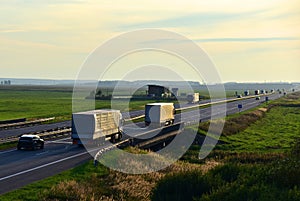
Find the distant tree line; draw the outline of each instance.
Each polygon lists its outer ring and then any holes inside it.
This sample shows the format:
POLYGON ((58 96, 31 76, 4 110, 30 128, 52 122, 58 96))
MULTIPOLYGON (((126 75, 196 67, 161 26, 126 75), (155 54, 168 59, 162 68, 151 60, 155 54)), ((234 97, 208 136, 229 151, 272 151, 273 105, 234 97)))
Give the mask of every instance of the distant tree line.
POLYGON ((5 81, 1 81, 1 85, 11 85, 11 81, 9 80, 3 80, 5 81))

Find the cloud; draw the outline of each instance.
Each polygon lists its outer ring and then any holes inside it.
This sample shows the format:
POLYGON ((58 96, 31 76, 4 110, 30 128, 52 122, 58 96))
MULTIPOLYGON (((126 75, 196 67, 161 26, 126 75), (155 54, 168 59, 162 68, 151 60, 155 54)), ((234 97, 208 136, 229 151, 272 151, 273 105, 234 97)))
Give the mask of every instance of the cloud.
POLYGON ((25 0, 27 1, 21 0, 11 0, 3 2, 4 5, 8 5, 31 6, 49 5, 54 4, 81 4, 87 2, 83 0, 50 0, 52 1, 46 0, 25 0))
POLYGON ((193 13, 186 15, 178 16, 174 17, 170 17, 166 19, 142 22, 137 23, 133 23, 121 26, 121 29, 127 29, 151 28, 156 28, 163 27, 161 28, 170 27, 191 27, 195 28, 203 26, 215 26, 221 23, 229 21, 238 20, 243 20, 243 19, 252 17, 265 11, 266 10, 260 10, 258 11, 238 13, 215 12, 206 13, 208 12, 193 13))
POLYGON ((5 29, 0 29, 0 33, 14 33, 25 32, 25 30, 19 29, 7 29, 3 30, 5 29))
POLYGON ((296 40, 300 40, 300 37, 255 37, 253 38, 210 38, 196 39, 193 41, 198 42, 260 42, 277 41, 287 41, 296 40))

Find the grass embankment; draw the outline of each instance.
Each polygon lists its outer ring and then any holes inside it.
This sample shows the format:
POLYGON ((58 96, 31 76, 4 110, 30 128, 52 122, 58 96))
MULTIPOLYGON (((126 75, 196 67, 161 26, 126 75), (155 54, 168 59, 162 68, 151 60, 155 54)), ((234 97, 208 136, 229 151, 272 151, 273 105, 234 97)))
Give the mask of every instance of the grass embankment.
MULTIPOLYGON (((193 145, 182 159, 164 170, 153 173, 141 175, 131 175, 109 170, 101 166, 95 169, 91 163, 86 164, 82 180, 74 180, 76 176, 56 178, 49 178, 49 181, 55 180, 50 186, 45 186, 42 181, 3 196, 3 200, 23 200, 29 197, 39 200, 145 200, 196 200, 200 201, 239 200, 283 200, 300 200, 300 140, 296 138, 299 134, 299 123, 300 115, 299 111, 300 93, 295 96, 289 96, 269 104, 269 111, 255 110, 227 118, 224 131, 221 137, 222 141, 206 160, 200 163, 197 159, 200 149, 200 145, 193 145), (93 176, 99 170, 105 174, 93 176), (38 191, 38 196, 32 197, 32 193, 38 191)), ((200 125, 199 133, 203 133, 209 124, 204 123, 200 125)), ((142 164, 132 164, 129 160, 127 165, 144 165, 142 164)), ((60 175, 70 174, 70 170, 60 175)))
MULTIPOLYGON (((295 139, 300 136, 300 124, 299 120, 300 116, 300 94, 295 95, 291 94, 286 97, 281 98, 280 100, 272 101, 270 104, 261 106, 257 108, 244 112, 240 114, 236 114, 226 117, 223 130, 220 138, 220 142, 214 151, 241 152, 278 152, 283 153, 289 150, 295 139)), ((218 124, 220 120, 216 120, 216 121, 200 123, 198 127, 190 127, 194 130, 197 129, 200 135, 207 135, 214 136, 214 124, 218 124), (210 134, 207 134, 208 129, 211 124, 212 129, 210 134)))
POLYGON ((284 160, 275 160, 271 163, 259 164, 252 164, 226 163, 225 165, 221 165, 211 170, 206 174, 198 170, 182 173, 171 173, 158 182, 153 191, 152 200, 157 201, 166 200, 179 201, 183 200, 206 201, 239 201, 243 200, 271 201, 275 200, 280 201, 300 201, 300 184, 299 157, 291 156, 284 160))

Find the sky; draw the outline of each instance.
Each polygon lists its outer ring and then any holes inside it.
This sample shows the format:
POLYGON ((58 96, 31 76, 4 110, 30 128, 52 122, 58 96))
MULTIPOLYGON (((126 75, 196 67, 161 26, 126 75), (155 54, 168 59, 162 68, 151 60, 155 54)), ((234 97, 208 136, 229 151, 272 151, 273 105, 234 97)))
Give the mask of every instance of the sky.
POLYGON ((149 1, 133 0, 128 1, 122 0, 109 1, 99 0, 0 0, 1 5, 0 10, 0 78, 36 78, 59 79, 76 79, 81 67, 91 53, 98 47, 106 41, 121 34, 136 30, 150 28, 161 29, 178 33, 193 41, 205 51, 216 67, 223 82, 300 82, 300 2, 296 0, 270 0, 266 1, 250 0, 237 1, 233 0, 214 0, 210 1, 200 0, 153 0, 149 1))

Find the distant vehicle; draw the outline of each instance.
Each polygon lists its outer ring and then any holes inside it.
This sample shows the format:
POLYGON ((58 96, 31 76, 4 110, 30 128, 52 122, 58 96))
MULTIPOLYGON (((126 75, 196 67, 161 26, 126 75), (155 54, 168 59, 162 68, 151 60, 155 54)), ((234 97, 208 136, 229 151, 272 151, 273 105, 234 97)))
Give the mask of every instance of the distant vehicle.
POLYGON ((250 92, 251 91, 248 90, 244 91, 244 95, 247 96, 251 95, 250 94, 250 92))
POLYGON ((174 122, 175 117, 174 116, 174 104, 172 103, 150 103, 152 104, 147 104, 145 107, 145 125, 148 126, 160 127, 163 126, 172 125, 174 122))
POLYGON ((261 97, 257 96, 256 95, 255 100, 260 100, 260 98, 261 97))
POLYGON ((117 140, 121 140, 123 133, 122 125, 123 121, 122 116, 120 110, 106 109, 99 110, 95 110, 83 112, 73 113, 72 116, 72 132, 71 137, 73 141, 73 144, 84 145, 82 144, 96 145, 103 142, 107 139, 111 140, 113 143, 117 140))
POLYGON ((239 94, 238 93, 237 98, 242 98, 242 96, 243 95, 239 94))
POLYGON ((187 95, 187 99, 188 103, 195 104, 193 103, 198 103, 199 101, 199 93, 192 93, 194 94, 189 94, 187 95))
POLYGON ((269 97, 267 95, 265 98, 266 103, 267 102, 269 101, 269 97))
POLYGON ((261 91, 260 89, 260 94, 265 94, 266 92, 266 91, 262 89, 261 91))
POLYGON ((260 91, 259 90, 255 90, 254 93, 255 95, 259 95, 260 93, 260 91))
POLYGON ((17 147, 18 150, 25 149, 29 149, 36 150, 37 148, 42 149, 44 148, 44 140, 42 139, 37 135, 23 135, 19 138, 18 142, 17 147))

